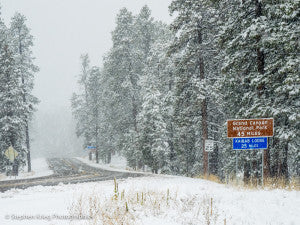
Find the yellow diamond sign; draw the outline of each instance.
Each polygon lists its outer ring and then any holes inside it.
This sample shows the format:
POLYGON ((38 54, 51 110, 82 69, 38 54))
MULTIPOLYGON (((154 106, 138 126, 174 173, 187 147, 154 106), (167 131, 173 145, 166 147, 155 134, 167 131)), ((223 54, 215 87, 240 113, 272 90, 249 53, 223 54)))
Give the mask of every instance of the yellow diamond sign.
POLYGON ((18 156, 18 152, 11 146, 5 151, 5 154, 9 160, 13 162, 16 157, 18 156))

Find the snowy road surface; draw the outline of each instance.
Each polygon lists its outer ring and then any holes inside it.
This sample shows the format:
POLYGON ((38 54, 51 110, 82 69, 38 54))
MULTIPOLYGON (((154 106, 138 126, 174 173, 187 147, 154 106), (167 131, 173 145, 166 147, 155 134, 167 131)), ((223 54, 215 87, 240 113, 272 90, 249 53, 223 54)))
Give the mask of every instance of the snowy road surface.
POLYGON ((144 174, 140 173, 110 171, 99 168, 91 167, 84 163, 76 159, 72 158, 52 158, 47 160, 50 168, 55 172, 49 176, 35 178, 14 180, 0 181, 0 193, 10 189, 15 188, 19 188, 24 189, 33 186, 39 185, 46 186, 50 186, 57 185, 61 183, 65 184, 72 183, 78 183, 96 181, 111 180, 115 178, 119 179, 122 178, 145 176, 144 174))

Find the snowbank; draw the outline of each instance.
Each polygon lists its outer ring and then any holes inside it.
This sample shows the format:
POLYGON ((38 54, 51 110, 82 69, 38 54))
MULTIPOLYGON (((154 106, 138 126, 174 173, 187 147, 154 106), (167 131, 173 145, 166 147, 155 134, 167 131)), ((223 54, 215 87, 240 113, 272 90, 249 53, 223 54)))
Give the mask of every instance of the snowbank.
POLYGON ((105 170, 120 172, 135 173, 141 173, 150 174, 152 173, 134 171, 126 165, 126 160, 124 157, 115 155, 111 157, 111 163, 109 164, 103 164, 100 160, 98 165, 93 158, 93 160, 91 161, 87 158, 89 157, 77 157, 75 158, 86 164, 93 167, 98 168, 105 170))
POLYGON ((130 224, 142 224, 146 225, 165 224, 171 225, 184 224, 225 224, 246 225, 263 225, 268 224, 277 225, 281 224, 295 225, 300 223, 299 209, 300 205, 300 197, 298 191, 276 190, 240 190, 204 180, 181 177, 157 177, 130 178, 123 180, 117 180, 117 189, 115 189, 114 181, 107 181, 78 184, 60 185, 52 187, 37 186, 22 190, 10 190, 4 193, 0 193, 0 224, 56 224, 93 224, 93 220, 89 220, 89 215, 96 215, 98 220, 102 220, 106 224, 111 221, 118 225, 122 221, 126 221, 130 224), (84 220, 75 219, 71 222, 57 217, 77 216, 82 215, 84 220))
POLYGON ((4 174, 0 174, 0 179, 1 181, 6 180, 24 179, 41 177, 46 176, 53 174, 53 171, 49 169, 47 162, 45 158, 35 158, 37 159, 32 159, 32 171, 28 173, 27 171, 27 167, 26 166, 22 169, 26 171, 19 171, 19 175, 15 177, 16 176, 10 176, 8 177, 4 174))

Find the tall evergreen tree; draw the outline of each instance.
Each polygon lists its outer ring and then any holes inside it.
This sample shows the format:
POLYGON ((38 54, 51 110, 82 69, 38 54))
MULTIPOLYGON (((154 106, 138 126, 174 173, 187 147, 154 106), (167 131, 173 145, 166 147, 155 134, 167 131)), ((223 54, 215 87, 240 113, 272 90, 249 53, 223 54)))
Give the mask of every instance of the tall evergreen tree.
POLYGON ((164 24, 156 24, 156 28, 159 32, 158 33, 156 42, 151 45, 147 62, 140 80, 139 85, 141 88, 141 95, 142 105, 138 117, 138 147, 142 154, 143 164, 150 166, 156 174, 160 168, 164 172, 171 172, 171 150, 173 141, 170 128, 172 115, 170 96, 171 89, 170 84, 172 79, 170 76, 171 71, 168 67, 170 62, 166 55, 166 50, 171 36, 164 24))
POLYGON ((104 75, 107 89, 107 93, 110 97, 106 105, 110 108, 113 113, 108 118, 112 132, 111 135, 115 137, 116 142, 115 146, 119 151, 125 148, 124 142, 130 130, 136 130, 137 103, 136 94, 137 89, 136 85, 137 81, 137 74, 133 73, 133 31, 133 17, 131 12, 124 8, 123 8, 117 16, 117 25, 115 29, 112 33, 113 46, 109 53, 104 60, 104 75))
POLYGON ((157 173, 159 169, 163 168, 166 164, 169 153, 169 149, 167 135, 167 124, 163 117, 163 107, 162 96, 160 92, 156 86, 158 81, 155 76, 149 76, 147 80, 143 81, 145 84, 145 88, 143 96, 143 103, 141 112, 138 117, 140 126, 139 128, 140 148, 143 154, 144 163, 152 168, 153 172, 157 173))
POLYGON ((18 67, 21 74, 21 80, 22 96, 25 107, 24 117, 25 129, 25 141, 27 153, 27 158, 28 172, 32 171, 31 170, 30 142, 29 126, 34 110, 34 105, 38 103, 38 99, 34 96, 33 97, 32 93, 34 82, 34 75, 38 70, 37 66, 34 65, 33 60, 32 52, 31 48, 33 47, 33 38, 28 28, 25 23, 27 19, 22 15, 20 13, 16 13, 12 19, 10 29, 11 37, 13 41, 14 50, 16 54, 16 63, 18 67))
POLYGON ((175 114, 177 118, 177 126, 178 134, 177 141, 178 154, 183 157, 179 160, 185 163, 185 173, 190 174, 193 169, 193 165, 196 165, 196 161, 202 158, 202 162, 203 173, 207 175, 208 169, 208 154, 205 150, 205 140, 211 138, 209 131, 209 124, 208 120, 209 116, 208 110, 209 100, 209 93, 213 90, 208 80, 215 77, 218 70, 213 69, 215 61, 214 58, 214 45, 213 41, 215 33, 214 32, 215 27, 213 26, 214 10, 204 1, 188 0, 190 1, 176 0, 171 3, 170 8, 170 13, 178 13, 176 18, 171 25, 172 28, 178 35, 171 47, 171 52, 175 52, 180 55, 176 63, 177 71, 175 83, 176 83, 176 97, 175 114), (202 153, 196 150, 202 147, 202 153))
POLYGON ((109 53, 105 58, 103 73, 105 78, 105 87, 108 87, 107 93, 110 93, 111 99, 106 99, 109 103, 103 103, 114 112, 109 119, 112 130, 119 149, 126 153, 129 164, 134 167, 142 168, 142 155, 137 146, 138 128, 137 116, 141 108, 141 101, 139 81, 142 74, 151 45, 155 39, 154 24, 153 20, 150 16, 150 11, 146 5, 135 18, 126 8, 121 10, 117 17, 117 25, 115 29, 112 33, 113 46, 109 53), (136 160, 129 160, 133 157, 136 160))
POLYGON ((76 133, 78 137, 83 137, 83 142, 84 147, 85 147, 92 144, 91 142, 92 138, 89 120, 90 115, 89 114, 89 93, 88 82, 91 68, 90 67, 90 62, 88 54, 87 54, 80 56, 81 62, 81 72, 79 76, 78 84, 79 84, 80 91, 78 94, 74 93, 73 94, 71 101, 72 105, 73 114, 77 122, 76 125, 76 133))
POLYGON ((6 166, 11 164, 4 154, 6 150, 11 146, 18 152, 18 156, 14 161, 20 165, 24 165, 25 161, 26 151, 23 147, 25 121, 24 109, 25 111, 24 103, 22 98, 21 79, 21 72, 18 67, 16 57, 13 50, 8 30, 1 20, 0 23, 0 147, 1 151, 0 158, 0 171, 6 170, 6 166))
MULTIPOLYGON (((222 1, 223 6, 228 8, 228 12, 227 19, 220 34, 225 52, 225 58, 223 68, 225 74, 224 85, 226 100, 229 103, 233 103, 227 112, 227 114, 237 118, 251 118, 256 117, 260 118, 269 117, 274 117, 275 121, 275 135, 271 139, 270 148, 264 151, 264 171, 265 175, 274 174, 276 169, 278 175, 288 176, 287 160, 288 161, 288 147, 295 149, 297 145, 294 137, 297 137, 297 125, 296 119, 299 115, 297 112, 297 100, 299 96, 297 88, 299 69, 297 62, 299 58, 296 53, 299 48, 299 20, 297 16, 299 13, 299 1, 254 1, 232 1, 229 5, 227 1, 222 1), (295 143, 295 145, 291 145, 288 143, 295 143)), ((254 177, 259 174, 257 161, 260 157, 258 153, 254 152, 243 152, 244 170, 244 178, 250 177, 250 167, 254 177)))
MULTIPOLYGON (((99 68, 95 66, 91 68, 89 77, 88 78, 88 105, 87 105, 89 113, 88 112, 89 126, 89 130, 91 130, 91 138, 92 136, 91 142, 96 148, 96 162, 99 163, 100 141, 100 122, 101 106, 100 102, 101 98, 101 92, 102 90, 100 81, 100 72, 99 68)), ((101 157, 104 158, 104 156, 101 157)))

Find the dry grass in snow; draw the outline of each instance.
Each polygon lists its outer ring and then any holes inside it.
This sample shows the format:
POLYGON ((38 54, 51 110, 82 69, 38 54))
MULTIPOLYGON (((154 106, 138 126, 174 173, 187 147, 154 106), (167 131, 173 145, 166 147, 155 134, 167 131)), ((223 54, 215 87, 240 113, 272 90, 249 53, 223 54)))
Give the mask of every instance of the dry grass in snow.
MULTIPOLYGON (((191 198, 190 196, 178 196, 177 191, 167 189, 163 191, 152 190, 140 191, 132 191, 123 189, 119 190, 119 185, 115 179, 114 184, 114 189, 109 196, 104 197, 100 194, 95 193, 83 194, 73 202, 70 208, 70 215, 88 215, 93 219, 89 221, 89 224, 101 224, 110 225, 121 224, 125 225, 142 224, 145 218, 159 218, 163 221, 172 224, 201 224, 209 225, 220 224, 220 220, 224 220, 226 218, 219 218, 217 203, 212 197, 206 195, 204 196, 198 196, 196 195, 191 198)), ((150 219, 149 224, 153 223, 150 219)))

